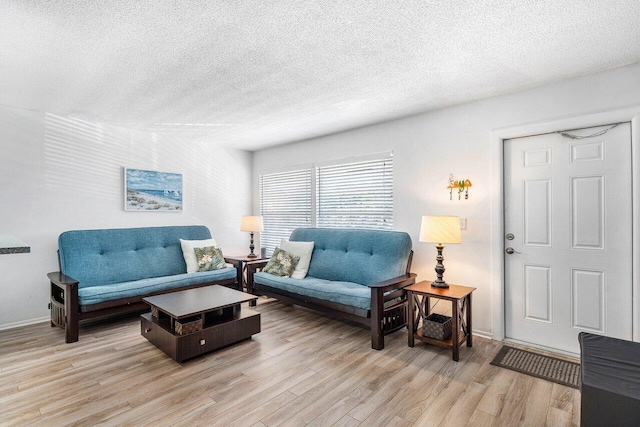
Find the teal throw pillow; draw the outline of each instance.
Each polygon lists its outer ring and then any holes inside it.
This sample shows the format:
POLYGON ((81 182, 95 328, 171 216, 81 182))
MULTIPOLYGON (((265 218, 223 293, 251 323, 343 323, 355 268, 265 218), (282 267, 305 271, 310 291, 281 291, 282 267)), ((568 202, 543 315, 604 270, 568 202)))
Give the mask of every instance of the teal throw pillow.
POLYGON ((221 269, 226 268, 226 264, 221 250, 217 247, 204 247, 202 248, 194 248, 198 269, 199 272, 204 271, 209 271, 221 269))
POLYGON ((271 258, 262 271, 276 276, 285 277, 290 277, 299 261, 300 257, 278 248, 276 248, 271 258))

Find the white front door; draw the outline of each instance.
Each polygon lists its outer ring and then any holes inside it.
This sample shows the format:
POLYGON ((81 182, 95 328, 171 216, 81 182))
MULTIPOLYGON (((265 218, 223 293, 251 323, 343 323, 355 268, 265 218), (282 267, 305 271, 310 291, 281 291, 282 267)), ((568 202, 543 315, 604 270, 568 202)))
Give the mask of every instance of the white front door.
MULTIPOLYGON (((630 340, 632 336, 632 216, 631 129, 629 123, 623 123, 601 135, 580 139, 571 139, 556 133, 504 140, 505 222, 505 330, 507 338, 572 353, 579 353, 577 335, 581 330, 630 340)), ((574 135, 592 135, 611 127, 604 126, 566 132, 574 135)))

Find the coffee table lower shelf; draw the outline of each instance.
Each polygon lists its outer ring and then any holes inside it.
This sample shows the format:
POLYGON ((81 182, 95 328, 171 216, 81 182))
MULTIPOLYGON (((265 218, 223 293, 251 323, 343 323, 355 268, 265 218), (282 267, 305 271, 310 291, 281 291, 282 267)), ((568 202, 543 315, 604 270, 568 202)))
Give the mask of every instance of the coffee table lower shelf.
POLYGON ((169 319, 163 319, 159 320, 148 313, 141 315, 141 334, 148 340, 174 360, 181 363, 192 358, 229 345, 249 338, 253 335, 260 332, 260 313, 249 309, 242 309, 236 318, 208 326, 202 330, 184 335, 179 335, 169 330, 169 319))

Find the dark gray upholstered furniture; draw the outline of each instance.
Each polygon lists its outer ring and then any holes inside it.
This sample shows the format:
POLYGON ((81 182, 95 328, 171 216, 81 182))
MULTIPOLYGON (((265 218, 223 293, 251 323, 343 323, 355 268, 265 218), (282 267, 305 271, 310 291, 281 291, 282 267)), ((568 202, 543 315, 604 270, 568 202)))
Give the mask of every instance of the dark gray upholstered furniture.
POLYGON ((78 341, 80 320, 126 312, 148 310, 149 306, 142 302, 143 297, 212 284, 219 284, 236 287, 236 269, 232 267, 211 271, 188 273, 179 239, 202 240, 212 238, 209 229, 204 226, 169 226, 120 229, 82 230, 64 232, 59 236, 58 247, 60 271, 47 274, 51 285, 51 325, 65 329, 67 343, 78 341))
POLYGON ((334 316, 348 319, 370 327, 372 348, 384 349, 384 335, 407 327, 407 299, 404 287, 414 283, 416 275, 410 272, 412 256, 412 244, 410 236, 404 232, 352 229, 300 228, 293 231, 290 237, 291 241, 315 242, 307 277, 303 279, 276 276, 263 272, 257 272, 267 261, 248 263, 247 292, 259 295, 266 295, 287 302, 311 308, 334 316))
POLYGON ((633 342, 582 332, 579 336, 581 352, 581 427, 595 427, 640 426, 640 343, 633 342))

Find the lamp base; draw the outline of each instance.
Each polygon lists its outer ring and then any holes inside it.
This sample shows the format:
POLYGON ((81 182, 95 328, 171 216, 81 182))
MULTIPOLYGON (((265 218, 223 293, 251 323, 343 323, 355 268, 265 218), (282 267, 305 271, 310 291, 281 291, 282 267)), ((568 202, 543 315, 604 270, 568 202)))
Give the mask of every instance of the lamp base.
POLYGON ((431 283, 431 286, 437 288, 449 288, 449 286, 446 282, 437 280, 431 283))
POLYGON ((432 282, 431 286, 438 288, 447 288, 450 286, 443 280, 443 276, 445 269, 443 263, 444 257, 443 259, 442 252, 444 248, 443 244, 438 243, 436 246, 437 252, 437 258, 436 256, 437 263, 435 269, 437 276, 436 280, 432 282))
POLYGON ((246 258, 257 258, 257 256, 254 252, 255 247, 254 244, 254 233, 252 232, 250 232, 250 254, 246 256, 248 257, 246 258))

